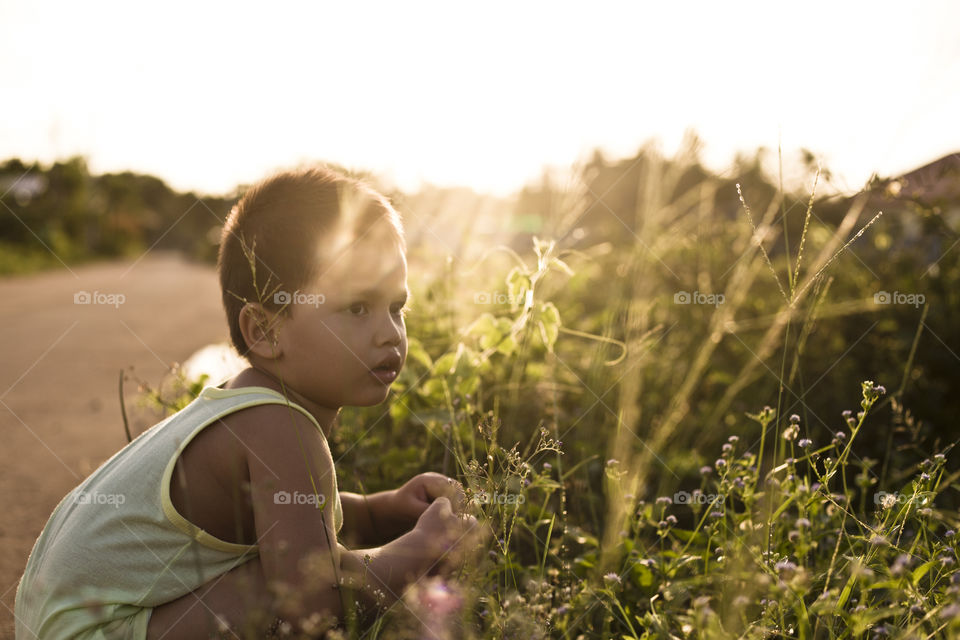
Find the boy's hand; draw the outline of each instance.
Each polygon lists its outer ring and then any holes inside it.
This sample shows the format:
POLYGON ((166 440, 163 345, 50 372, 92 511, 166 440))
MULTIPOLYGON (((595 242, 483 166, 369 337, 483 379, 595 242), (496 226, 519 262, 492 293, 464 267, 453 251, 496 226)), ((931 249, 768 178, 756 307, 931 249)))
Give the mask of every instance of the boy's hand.
POLYGON ((485 533, 474 516, 465 513, 459 515, 452 510, 450 500, 445 496, 440 496, 432 502, 419 518, 414 529, 414 534, 420 534, 426 553, 432 561, 428 569, 430 575, 435 575, 460 565, 481 547, 485 533))
POLYGON ((445 497, 449 500, 452 512, 458 514, 462 511, 465 500, 465 495, 461 484, 455 480, 439 473, 431 472, 426 472, 413 477, 403 485, 395 490, 392 502, 396 514, 401 518, 408 521, 411 526, 418 520, 423 512, 439 497, 445 497))

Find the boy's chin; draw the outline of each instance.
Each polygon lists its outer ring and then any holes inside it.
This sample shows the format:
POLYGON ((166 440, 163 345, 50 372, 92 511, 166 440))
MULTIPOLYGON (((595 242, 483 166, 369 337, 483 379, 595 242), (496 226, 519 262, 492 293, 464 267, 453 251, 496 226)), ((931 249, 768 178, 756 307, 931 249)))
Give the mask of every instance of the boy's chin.
POLYGON ((375 406, 384 403, 389 396, 390 386, 386 386, 381 390, 383 391, 366 393, 360 398, 356 398, 354 402, 350 404, 353 406, 363 407, 370 406, 375 406))

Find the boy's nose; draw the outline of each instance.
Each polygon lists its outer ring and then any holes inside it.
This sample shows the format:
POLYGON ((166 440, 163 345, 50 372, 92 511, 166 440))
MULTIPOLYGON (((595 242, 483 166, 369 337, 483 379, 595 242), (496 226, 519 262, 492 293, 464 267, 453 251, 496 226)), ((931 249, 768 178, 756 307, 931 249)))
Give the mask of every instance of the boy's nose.
POLYGON ((392 314, 388 314, 388 316, 379 324, 375 340, 378 345, 388 344, 395 345, 400 344, 405 330, 401 320, 394 318, 392 314))

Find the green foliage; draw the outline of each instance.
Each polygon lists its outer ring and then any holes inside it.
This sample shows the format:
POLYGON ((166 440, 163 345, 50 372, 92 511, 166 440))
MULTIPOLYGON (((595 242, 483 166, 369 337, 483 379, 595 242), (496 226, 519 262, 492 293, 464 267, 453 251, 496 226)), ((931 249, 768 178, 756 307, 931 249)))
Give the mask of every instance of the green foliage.
MULTIPOLYGON (((948 490, 959 475, 945 470, 949 446, 931 450, 930 431, 904 407, 916 367, 925 366, 917 348, 925 326, 921 316, 864 304, 874 285, 851 273, 849 251, 881 227, 869 228, 870 217, 830 223, 816 217, 813 197, 797 198, 799 223, 786 249, 753 238, 773 231, 780 195, 740 185, 746 201, 759 192, 770 199, 752 207, 765 213, 754 219, 728 219, 722 208, 733 196, 652 161, 640 174, 659 184, 660 199, 639 197, 641 226, 617 231, 614 220, 582 235, 589 240, 571 245, 533 237, 533 257, 505 251, 509 262, 462 281, 452 269, 431 282, 411 281, 434 292, 409 317, 411 355, 388 406, 347 410, 333 439, 342 484, 372 491, 396 486, 415 470, 434 469, 456 476, 466 485, 475 514, 494 532, 485 556, 456 581, 465 604, 446 637, 508 638, 795 637, 806 638, 950 636, 960 630, 960 588, 953 539, 957 521, 948 490), (868 313, 913 327, 879 347, 865 347, 844 360, 855 340, 837 340, 837 330, 868 313), (886 378, 905 381, 893 392, 849 375, 863 354, 886 378), (676 303, 676 290, 725 295, 720 305, 676 303), (836 417, 855 389, 859 394, 860 409, 836 417), (500 286, 483 279, 499 271, 500 286)), ((377 637, 404 637, 389 630, 417 628, 409 608, 397 606, 384 617, 377 637)))
MULTIPOLYGON (((462 253, 482 257, 464 264, 451 257, 444 268, 422 247, 411 245, 411 283, 417 303, 408 317, 410 344, 407 363, 384 406, 345 409, 330 439, 341 488, 371 492, 396 487, 418 471, 439 470, 464 482, 471 509, 493 534, 477 561, 448 585, 464 603, 450 619, 397 605, 380 619, 372 638, 424 636, 423 617, 444 627, 438 638, 752 638, 953 637, 960 631, 960 584, 955 547, 957 477, 946 465, 957 406, 950 392, 958 367, 948 352, 956 330, 924 308, 876 304, 877 291, 917 291, 920 272, 943 256, 875 242, 874 235, 891 234, 890 216, 849 201, 839 203, 779 192, 755 163, 743 161, 737 181, 716 179, 687 157, 666 161, 649 152, 612 167, 597 157, 583 176, 583 190, 564 195, 547 183, 521 197, 525 221, 536 219, 539 236, 512 240, 511 247, 462 253), (890 384, 890 391, 867 380, 876 376, 890 384)), ((925 282, 926 304, 956 310, 956 262, 941 261, 925 282)))
POLYGON ((91 175, 83 158, 77 157, 45 167, 37 163, 27 165, 13 158, 0 165, 0 275, 67 266, 98 258, 137 257, 149 249, 176 250, 195 260, 215 262, 219 231, 232 203, 231 199, 177 193, 157 178, 126 172, 118 174, 91 175))

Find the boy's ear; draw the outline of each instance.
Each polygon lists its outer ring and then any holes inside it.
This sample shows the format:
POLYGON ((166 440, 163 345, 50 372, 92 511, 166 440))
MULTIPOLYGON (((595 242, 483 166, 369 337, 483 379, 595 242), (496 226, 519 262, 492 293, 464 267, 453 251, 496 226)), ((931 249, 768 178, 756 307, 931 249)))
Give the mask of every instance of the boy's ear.
POLYGON ((241 310, 239 316, 239 327, 248 348, 248 354, 255 354, 260 357, 269 360, 278 359, 283 353, 277 337, 279 316, 265 310, 260 303, 247 303, 241 310))

